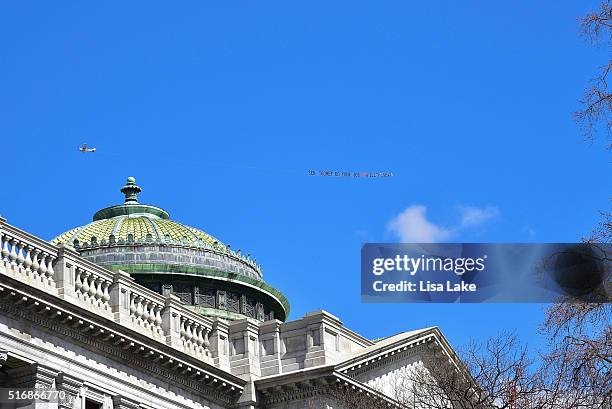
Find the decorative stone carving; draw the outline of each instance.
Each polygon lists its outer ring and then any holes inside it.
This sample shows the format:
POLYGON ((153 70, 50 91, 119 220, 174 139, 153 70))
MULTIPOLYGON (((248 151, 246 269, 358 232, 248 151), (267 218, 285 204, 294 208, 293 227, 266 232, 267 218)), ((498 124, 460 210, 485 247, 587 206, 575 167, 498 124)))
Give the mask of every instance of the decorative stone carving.
MULTIPOLYGON (((7 315, 21 321, 28 322, 73 342, 81 347, 92 348, 118 360, 124 364, 139 370, 144 374, 161 378, 174 387, 179 387, 224 405, 233 404, 243 391, 242 386, 212 373, 201 367, 194 367, 178 360, 176 356, 158 355, 154 360, 152 351, 146 352, 146 348, 112 333, 103 333, 92 323, 85 320, 78 320, 64 312, 63 319, 49 319, 50 309, 37 309, 45 314, 33 313, 31 308, 23 308, 25 301, 19 305, 15 305, 2 296, 2 291, 6 292, 4 285, 0 285, 0 316, 7 315), (95 334, 104 334, 100 336, 91 336, 95 334)), ((40 389, 52 388, 60 371, 54 371, 46 367, 35 364, 30 366, 23 366, 10 372, 9 378, 13 387, 29 389, 36 387, 40 389)), ((201 331, 203 339, 201 347, 209 348, 208 331, 201 331)), ((20 300, 28 300, 28 297, 14 294, 20 300)), ((175 307, 181 308, 177 301, 175 307)))

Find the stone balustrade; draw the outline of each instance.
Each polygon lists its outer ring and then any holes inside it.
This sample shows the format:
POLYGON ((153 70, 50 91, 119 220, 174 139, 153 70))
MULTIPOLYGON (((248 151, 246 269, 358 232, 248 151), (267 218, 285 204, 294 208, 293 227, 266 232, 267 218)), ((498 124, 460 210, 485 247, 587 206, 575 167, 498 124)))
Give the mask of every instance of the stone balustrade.
POLYGON ((55 246, 7 224, 5 220, 0 218, 0 281, 6 276, 44 291, 86 310, 116 322, 133 331, 169 345, 178 350, 205 361, 211 361, 211 357, 209 337, 213 326, 212 320, 194 313, 185 307, 175 295, 165 297, 138 284, 127 273, 120 271, 114 273, 80 256, 73 248, 63 245, 55 246))
POLYGON ((63 299, 80 307, 88 310, 92 312, 106 317, 112 319, 113 315, 111 297, 110 291, 113 284, 113 274, 107 270, 96 265, 82 258, 72 248, 61 245, 57 249, 57 260, 55 265, 57 280, 56 281, 58 295, 63 299))
POLYGON ((162 324, 161 312, 164 307, 164 297, 156 293, 134 283, 130 291, 130 296, 129 313, 132 325, 138 330, 143 330, 148 335, 161 339, 164 335, 164 331, 161 324, 162 324))
POLYGON ((209 356, 208 350, 210 345, 209 336, 210 328, 197 319, 191 319, 185 316, 180 316, 181 324, 181 328, 180 333, 181 341, 185 350, 193 355, 209 356))
POLYGON ((91 304, 106 311, 111 311, 109 289, 112 284, 112 276, 110 280, 107 275, 97 274, 81 267, 77 267, 74 272, 75 276, 75 293, 79 299, 91 304))
POLYGON ((211 361, 210 341, 209 339, 213 325, 213 321, 206 317, 194 313, 183 307, 178 297, 171 295, 166 298, 162 319, 164 323, 164 328, 168 330, 166 333, 166 343, 191 355, 207 361, 211 361))
POLYGON ((33 286, 48 292, 56 292, 55 274, 54 267, 58 255, 58 251, 56 247, 31 235, 4 223, 0 218, 0 272, 33 286))

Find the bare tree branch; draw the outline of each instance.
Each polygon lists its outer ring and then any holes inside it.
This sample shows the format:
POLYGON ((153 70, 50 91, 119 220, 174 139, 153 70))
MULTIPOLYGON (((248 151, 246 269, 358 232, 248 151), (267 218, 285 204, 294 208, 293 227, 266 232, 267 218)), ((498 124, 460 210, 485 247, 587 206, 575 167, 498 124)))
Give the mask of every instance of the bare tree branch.
MULTIPOLYGON (((582 108, 574 113, 574 117, 585 135, 590 141, 594 140, 598 127, 603 125, 608 136, 612 136, 612 96, 608 89, 608 75, 612 69, 612 59, 608 59, 607 63, 600 68, 597 76, 591 80, 592 84, 579 101, 582 108)), ((601 3, 598 10, 590 13, 580 19, 581 35, 586 38, 593 44, 600 44, 605 41, 605 46, 610 50, 612 43, 612 6, 608 0, 601 3)))

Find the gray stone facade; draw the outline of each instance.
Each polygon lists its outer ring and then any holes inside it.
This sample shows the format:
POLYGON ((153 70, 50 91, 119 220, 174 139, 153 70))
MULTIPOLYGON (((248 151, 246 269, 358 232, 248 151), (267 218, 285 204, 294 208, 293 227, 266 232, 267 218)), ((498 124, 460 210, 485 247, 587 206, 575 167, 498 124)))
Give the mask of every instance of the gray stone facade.
MULTIPOLYGON (((380 386, 393 372, 421 363, 421 357, 433 351, 444 359, 454 359, 454 353, 438 329, 432 328, 404 333, 376 342, 371 341, 345 327, 337 317, 324 311, 316 311, 294 321, 246 318, 232 320, 198 314, 172 293, 161 294, 139 284, 126 272, 109 270, 83 257, 71 247, 53 245, 0 220, 0 387, 49 389, 65 391, 57 407, 74 409, 149 408, 161 409, 180 408, 343 408, 335 394, 339 387, 397 407, 390 393, 382 393, 380 386)), ((48 407, 41 401, 34 407, 48 407)))

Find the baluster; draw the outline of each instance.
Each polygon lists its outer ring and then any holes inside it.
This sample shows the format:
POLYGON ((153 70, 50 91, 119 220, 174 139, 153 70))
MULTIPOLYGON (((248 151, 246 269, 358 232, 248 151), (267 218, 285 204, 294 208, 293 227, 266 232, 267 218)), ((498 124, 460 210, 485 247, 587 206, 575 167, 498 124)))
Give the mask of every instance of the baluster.
POLYGON ((191 346, 195 348, 196 344, 195 343, 196 338, 197 340, 196 330, 196 326, 194 322, 193 321, 189 321, 190 325, 189 330, 189 336, 190 334, 189 341, 191 345, 191 346))
POLYGON ((143 308, 142 301, 145 299, 141 296, 137 296, 137 300, 136 305, 137 309, 136 310, 136 317, 138 321, 140 321, 143 314, 143 308))
POLYGON ((147 329, 148 325, 149 311, 149 307, 150 301, 148 300, 144 300, 143 307, 143 311, 142 316, 143 324, 147 329))
POLYGON ((186 330, 185 326, 186 324, 186 320, 182 317, 181 316, 180 333, 181 339, 185 340, 184 339, 186 335, 186 330))
POLYGON ((185 336, 187 343, 190 343, 192 338, 192 322, 190 321, 186 321, 186 332, 185 336))
POLYGON ((21 269, 23 264, 25 260, 23 253, 23 249, 25 245, 24 243, 20 242, 19 241, 16 245, 17 249, 17 256, 16 263, 17 261, 17 266, 21 269))
POLYGON ((55 259, 55 257, 51 255, 48 255, 47 259, 48 257, 46 276, 47 280, 50 285, 53 285, 54 281, 54 274, 53 263, 55 259))
POLYGON ((31 269, 33 262, 31 256, 31 254, 33 247, 29 245, 27 246, 26 247, 26 255, 24 263, 25 267, 26 275, 29 276, 31 275, 31 269))
POLYGON ((191 322, 191 333, 190 344, 191 349, 195 352, 197 352, 197 333, 198 327, 196 323, 192 321, 191 322))
POLYGON ((197 349, 198 333, 198 327, 199 327, 194 321, 192 324, 192 336, 191 341, 195 350, 197 349))
POLYGON ((33 250, 32 261, 32 265, 31 269, 33 278, 38 276, 38 271, 40 267, 40 265, 38 261, 38 256, 40 252, 41 251, 35 248, 33 250))
POLYGON ((105 281, 103 287, 103 294, 102 299, 104 304, 107 305, 110 299, 109 289, 110 283, 111 282, 105 281))
POLYGON ((158 329, 158 332, 161 336, 163 330, 161 326, 162 322, 161 312, 162 308, 161 306, 157 305, 155 309, 155 324, 158 329))
POLYGON ((135 303, 135 299, 136 297, 134 293, 130 293, 130 306, 129 311, 130 309, 130 315, 134 318, 137 310, 135 303))
POLYGON ((96 278, 93 274, 89 274, 88 277, 88 288, 89 288, 87 293, 90 299, 90 303, 95 303, 96 285, 96 278))
POLYGON ((151 302, 149 310, 148 319, 149 325, 152 329, 155 321, 155 304, 152 302, 151 302))
POLYGON ((203 343, 204 343, 203 332, 204 330, 202 326, 198 326, 197 330, 196 343, 198 347, 202 347, 203 343))
POLYGON ((84 270, 82 276, 82 282, 83 284, 81 289, 83 296, 84 299, 86 300, 88 296, 89 289, 89 277, 90 273, 84 270))
POLYGON ((203 346, 208 356, 210 344, 209 337, 209 329, 205 327, 204 330, 204 335, 203 333, 204 339, 203 346))
POLYGON ((102 290, 102 282, 103 282, 102 278, 98 277, 97 277, 95 281, 96 283, 96 291, 95 296, 99 307, 102 302, 102 298, 104 294, 102 290))
POLYGON ((17 254, 16 251, 16 247, 17 240, 15 239, 11 239, 11 250, 9 256, 10 261, 12 266, 15 267, 16 265, 17 254))
POLYGON ((46 278, 47 267, 45 263, 46 255, 47 254, 41 251, 40 254, 39 264, 39 268, 38 271, 41 283, 44 283, 46 278))
POLYGON ((82 290, 83 284, 81 280, 81 278, 83 271, 79 268, 75 268, 75 291, 77 295, 77 297, 80 297, 82 290))
POLYGON ((0 241, 2 245, 0 253, 2 257, 2 261, 6 263, 8 259, 10 253, 9 248, 9 237, 3 234, 1 238, 0 236, 0 241))
POLYGON ((197 342, 198 338, 197 331, 198 327, 196 323, 192 321, 192 334, 191 341, 195 347, 197 346, 197 342))

